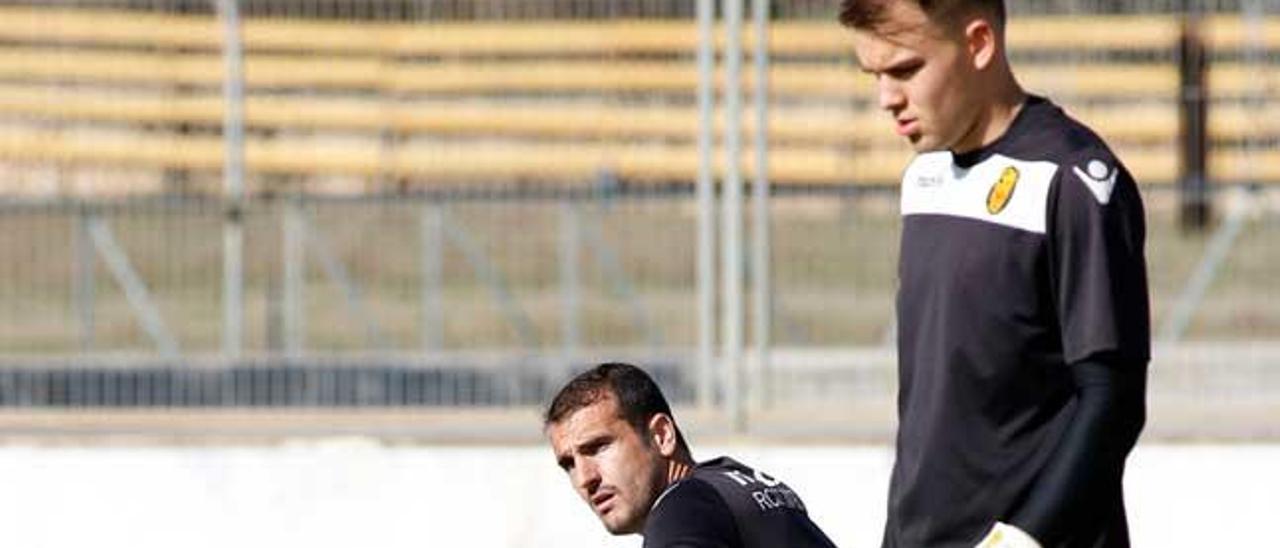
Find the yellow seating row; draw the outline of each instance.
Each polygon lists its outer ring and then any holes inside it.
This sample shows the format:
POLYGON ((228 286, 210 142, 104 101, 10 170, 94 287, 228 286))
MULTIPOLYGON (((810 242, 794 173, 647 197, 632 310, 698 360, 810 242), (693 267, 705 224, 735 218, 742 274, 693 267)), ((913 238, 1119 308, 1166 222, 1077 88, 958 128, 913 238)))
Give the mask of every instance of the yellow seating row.
MULTIPOLYGON (((402 23, 345 21, 323 22, 277 18, 249 18, 241 30, 248 50, 300 51, 346 54, 359 53, 394 56, 429 55, 648 53, 692 52, 699 39, 694 21, 648 20, 496 22, 482 23, 432 22, 402 23)), ((44 7, 0 7, 0 40, 173 48, 217 48, 222 41, 222 30, 214 16, 44 7)), ((1175 16, 1125 15, 1019 17, 1009 26, 1010 49, 1161 49, 1171 47, 1179 33, 1180 20, 1175 16)), ((781 55, 842 54, 849 50, 849 34, 833 20, 775 21, 770 36, 770 50, 781 55)), ((1280 47, 1280 16, 1251 21, 1231 16, 1206 17, 1203 34, 1214 48, 1280 47)), ((748 48, 754 43, 750 31, 744 39, 748 48)), ((722 31, 718 31, 717 40, 723 44, 722 31)))
MULTIPOLYGON (((375 91, 395 94, 554 93, 655 93, 694 94, 697 84, 697 69, 691 62, 657 61, 538 60, 534 61, 410 63, 361 58, 315 58, 263 54, 248 57, 245 62, 245 84, 252 89, 305 89, 375 91)), ((216 55, 86 51, 40 48, 0 48, 0 79, 22 81, 84 82, 129 85, 218 86, 224 79, 223 61, 216 55)), ((1018 74, 1027 87, 1060 96, 1083 97, 1174 97, 1179 77, 1172 64, 1129 63, 1058 66, 1034 65, 1019 67, 1018 74)), ((874 81, 852 66, 827 63, 786 63, 771 67, 770 87, 772 94, 871 99, 874 92, 874 81)), ((1218 96, 1247 95, 1280 88, 1280 66, 1256 67, 1235 63, 1218 65, 1210 72, 1209 86, 1218 96)), ((752 86, 754 70, 744 72, 744 86, 752 86)))
MULTIPOLYGON (((323 141, 287 139, 251 139, 246 145, 246 165, 251 171, 264 174, 382 176, 448 182, 520 181, 560 183, 591 180, 603 169, 634 181, 691 180, 696 172, 697 153, 695 145, 601 143, 539 143, 517 144, 454 143, 413 145, 389 148, 374 142, 323 141)), ((88 164, 125 167, 168 168, 215 171, 223 166, 222 141, 216 137, 194 136, 177 139, 163 135, 91 135, 48 130, 0 133, 0 160, 16 163, 88 164)), ((778 146, 771 151, 771 178, 780 183, 810 184, 889 183, 896 181, 911 152, 903 148, 855 151, 826 148, 778 146)), ((1228 149, 1211 155, 1211 170, 1218 178, 1280 179, 1280 151, 1228 149)), ((1122 149, 1118 151, 1139 181, 1146 183, 1169 183, 1175 178, 1177 160, 1172 146, 1122 149)), ((749 153, 743 161, 744 172, 750 177, 753 165, 749 153)))
MULTIPOLYGON (((504 102, 399 101, 387 99, 251 96, 245 105, 245 121, 249 127, 307 131, 322 130, 357 132, 388 131, 397 134, 481 135, 557 139, 692 139, 697 133, 698 111, 691 105, 638 106, 564 102, 532 104, 504 102)), ((0 85, 0 116, 11 119, 35 119, 134 124, 199 124, 215 126, 223 122, 224 100, 216 94, 169 94, 111 93, 93 89, 0 85)), ((777 142, 891 144, 899 140, 889 129, 887 116, 877 111, 822 107, 773 107, 769 124, 770 139, 777 142)), ((1172 102, 1069 108, 1070 112, 1108 138, 1120 142, 1168 142, 1178 133, 1178 114, 1172 102)), ((1209 128, 1212 138, 1239 139, 1259 135, 1280 135, 1280 117, 1258 116, 1257 108, 1225 103, 1210 110, 1209 128)), ((744 132, 753 132, 755 119, 749 108, 744 120, 744 132)), ((722 113, 716 113, 717 126, 723 126, 722 113)))
MULTIPOLYGON (((697 88, 697 72, 690 55, 697 42, 696 30, 690 21, 443 23, 328 22, 252 18, 245 23, 246 124, 274 136, 251 138, 246 147, 247 168, 253 173, 406 178, 427 181, 586 181, 605 168, 633 180, 690 180, 696 172, 696 111, 687 101, 697 88), (601 97, 678 95, 673 104, 610 104, 601 97), (609 59, 613 54, 657 54, 662 60, 637 56, 609 59), (372 133, 400 136, 383 141, 372 133)), ((220 27, 214 17, 53 8, 0 7, 0 161, 8 163, 108 166, 215 171, 222 167, 222 142, 206 133, 172 131, 172 124, 221 125, 224 105, 218 91, 224 77, 220 27)), ((896 180, 909 154, 874 108, 875 86, 853 65, 846 31, 827 21, 777 22, 770 35, 770 50, 782 58, 769 72, 771 93, 778 101, 771 118, 771 178, 782 183, 886 183, 896 180)), ((1179 79, 1172 61, 1146 63, 1101 62, 1065 65, 1027 62, 1016 69, 1027 88, 1082 107, 1072 111, 1117 144, 1134 173, 1144 182, 1172 182, 1177 166, 1175 96, 1179 79)), ((1010 28, 1011 47, 1042 50, 1137 49, 1168 50, 1177 39, 1179 21, 1170 17, 1089 17, 1081 18, 1021 18, 1010 28)), ((1251 67, 1236 62, 1214 65, 1208 84, 1214 97, 1263 97, 1280 86, 1280 66, 1251 67)), ((1239 19, 1210 18, 1204 30, 1214 47, 1280 46, 1280 17, 1242 27, 1239 19)), ((1225 103, 1211 112, 1210 134, 1227 141, 1280 133, 1280 120, 1225 103)), ((1280 177, 1276 152, 1254 153, 1235 148, 1214 152, 1215 176, 1280 177)), ((744 85, 754 84, 750 67, 744 85)))

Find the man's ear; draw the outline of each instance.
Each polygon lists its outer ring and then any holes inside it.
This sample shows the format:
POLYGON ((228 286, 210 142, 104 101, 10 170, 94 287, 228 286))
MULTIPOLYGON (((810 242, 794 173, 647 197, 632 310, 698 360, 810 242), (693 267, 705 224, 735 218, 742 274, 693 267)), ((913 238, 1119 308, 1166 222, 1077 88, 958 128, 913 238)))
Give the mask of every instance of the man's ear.
POLYGON ((651 441, 663 457, 671 458, 675 455, 678 445, 678 438, 677 429, 673 418, 665 413, 657 413, 649 420, 648 429, 651 441))
POLYGON ((980 72, 992 66, 999 52, 1000 45, 997 38, 996 30, 987 19, 979 17, 971 20, 965 27, 965 40, 969 57, 974 68, 980 72))

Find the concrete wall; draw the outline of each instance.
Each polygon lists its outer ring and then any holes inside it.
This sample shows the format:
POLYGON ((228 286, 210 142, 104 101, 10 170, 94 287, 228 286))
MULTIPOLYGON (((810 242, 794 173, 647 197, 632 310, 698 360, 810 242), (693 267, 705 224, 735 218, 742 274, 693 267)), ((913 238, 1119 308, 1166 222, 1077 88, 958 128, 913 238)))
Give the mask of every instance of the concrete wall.
MULTIPOLYGON (((639 538, 610 538, 574 494, 544 447, 387 447, 360 440, 339 440, 264 447, 73 447, 8 446, 0 449, 0 513, 5 523, 0 544, 22 548, 271 547, 339 548, 416 547, 639 547, 639 538)), ((1254 546, 1270 542, 1280 480, 1280 445, 1170 446, 1141 446, 1130 460, 1127 490, 1135 547, 1254 546)), ((816 519, 842 547, 878 547, 891 454, 889 448, 834 446, 802 447, 703 447, 696 455, 705 459, 725 452, 786 480, 802 495, 816 519)))

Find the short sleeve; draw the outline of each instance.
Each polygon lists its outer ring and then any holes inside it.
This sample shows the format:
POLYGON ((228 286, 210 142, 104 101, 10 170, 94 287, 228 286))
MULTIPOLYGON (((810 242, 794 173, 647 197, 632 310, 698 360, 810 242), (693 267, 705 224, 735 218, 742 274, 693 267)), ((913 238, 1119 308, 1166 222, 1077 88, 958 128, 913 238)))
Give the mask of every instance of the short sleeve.
POLYGON ((1076 362, 1102 352, 1114 352, 1124 359, 1145 362, 1150 358, 1149 299, 1144 251, 1145 239, 1144 210, 1137 186, 1127 169, 1107 152, 1080 155, 1060 168, 1048 203, 1052 287, 1062 339, 1064 358, 1067 363, 1076 362))
POLYGON ((686 479, 673 487, 659 501, 648 517, 644 530, 644 548, 735 548, 739 546, 738 535, 731 512, 723 500, 713 487, 698 479, 686 479))

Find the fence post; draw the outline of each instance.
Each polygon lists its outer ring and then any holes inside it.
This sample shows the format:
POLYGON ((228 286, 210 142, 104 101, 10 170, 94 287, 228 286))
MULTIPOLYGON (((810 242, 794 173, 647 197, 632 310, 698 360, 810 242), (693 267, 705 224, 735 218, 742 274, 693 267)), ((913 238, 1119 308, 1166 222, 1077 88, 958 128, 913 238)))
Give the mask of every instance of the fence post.
POLYGON ((740 434, 747 428, 743 405, 743 290, 743 239, 741 157, 741 84, 743 0, 723 0, 725 31, 725 128, 724 132, 725 164, 724 191, 722 195, 722 231, 723 235, 722 272, 722 349, 723 371, 726 376, 726 403, 733 430, 740 434))
POLYGON ((444 230, 443 223, 443 205, 430 200, 422 208, 420 225, 422 282, 421 297, 422 314, 421 323, 421 345, 424 352, 440 351, 444 345, 444 319, 442 303, 444 230))
POLYGON ((79 336, 80 350, 86 353, 91 352, 95 345, 95 298, 96 280, 94 247, 90 230, 91 213, 86 205, 77 208, 73 223, 73 246, 74 254, 73 273, 74 287, 73 291, 75 313, 78 318, 80 331, 79 336))
POLYGON ((1181 191, 1181 224, 1184 230, 1203 231, 1208 227, 1210 217, 1209 182, 1207 168, 1208 140, 1207 116, 1208 102, 1208 91, 1206 87, 1207 52, 1199 33, 1200 21, 1197 15, 1187 14, 1183 22, 1179 44, 1181 168, 1179 184, 1181 191))
POLYGON ((697 0, 697 13, 699 41, 697 56, 698 68, 698 95, 699 123, 697 140, 698 146, 697 211, 697 263, 696 267, 698 315, 697 334, 697 367, 698 371, 697 402, 700 409, 706 411, 712 409, 714 394, 713 390, 715 327, 715 241, 714 138, 714 57, 715 49, 713 0, 697 0))
POLYGON ((224 193, 225 205, 223 234, 224 244, 223 289, 223 352, 227 359, 238 359, 243 351, 244 287, 243 258, 244 236, 243 218, 244 213, 243 100, 243 58, 238 7, 238 0, 219 0, 218 4, 223 30, 224 77, 223 82, 224 106, 223 135, 224 159, 224 193))
POLYGON ((297 197, 286 198, 284 209, 282 251, 283 283, 284 347, 286 356, 293 358, 301 356, 304 351, 306 342, 305 283, 306 261, 305 257, 306 227, 301 199, 297 197))
POLYGON ((563 364, 560 368, 560 373, 567 373, 573 369, 581 343, 581 304, 580 253, 582 245, 582 229, 579 208, 570 198, 565 198, 561 205, 559 249, 561 289, 563 364))
POLYGON ((753 219, 752 288, 753 348, 752 373, 748 388, 753 409, 761 409, 768 405, 770 382, 770 331, 772 320, 772 288, 770 272, 770 243, 769 114, 769 0, 753 0, 753 18, 755 38, 754 56, 755 60, 755 172, 753 191, 753 219))

